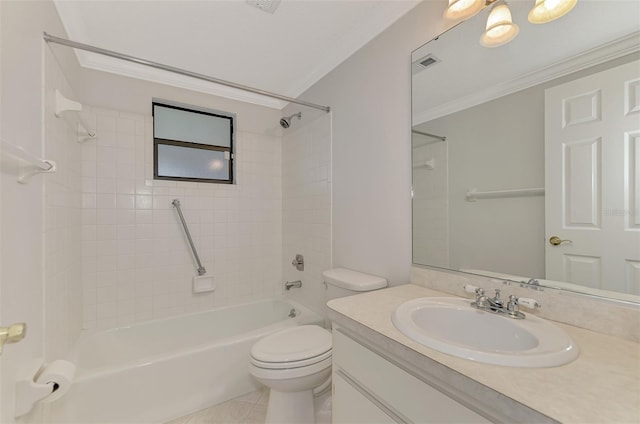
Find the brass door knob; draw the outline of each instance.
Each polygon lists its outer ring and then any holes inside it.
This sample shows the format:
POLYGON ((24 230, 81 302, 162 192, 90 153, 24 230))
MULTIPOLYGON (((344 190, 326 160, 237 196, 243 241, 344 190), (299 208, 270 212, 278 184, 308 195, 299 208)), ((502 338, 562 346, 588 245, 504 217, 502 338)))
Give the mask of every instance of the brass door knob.
POLYGON ((550 236, 549 242, 551 245, 556 246, 560 245, 563 243, 572 243, 572 241, 570 240, 563 240, 561 239, 557 236, 552 236, 551 238, 550 236))

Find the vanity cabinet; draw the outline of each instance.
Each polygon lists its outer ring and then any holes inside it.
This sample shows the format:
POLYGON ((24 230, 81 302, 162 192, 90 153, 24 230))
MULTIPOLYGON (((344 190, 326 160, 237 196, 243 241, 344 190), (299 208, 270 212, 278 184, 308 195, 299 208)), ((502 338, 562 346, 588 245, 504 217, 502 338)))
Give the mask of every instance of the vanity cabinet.
POLYGON ((366 423, 490 423, 485 418, 402 369, 388 359, 373 351, 349 336, 340 327, 334 326, 333 333, 333 399, 332 423, 337 424, 366 423))

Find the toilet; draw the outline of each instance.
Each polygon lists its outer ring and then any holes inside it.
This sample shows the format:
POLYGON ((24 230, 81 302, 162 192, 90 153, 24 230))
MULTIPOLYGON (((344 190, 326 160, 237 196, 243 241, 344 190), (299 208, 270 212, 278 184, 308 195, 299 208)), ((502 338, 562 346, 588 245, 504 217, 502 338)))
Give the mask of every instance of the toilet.
MULTIPOLYGON (((303 325, 286 329, 267 336, 255 343, 251 350, 249 372, 260 382, 270 388, 270 397, 267 409, 266 424, 294 423, 316 423, 316 414, 314 404, 314 395, 326 391, 330 384, 332 352, 332 337, 331 332, 317 325, 303 325)), ((387 287, 386 279, 343 268, 337 268, 322 272, 326 288, 326 300, 358 294, 387 287)))

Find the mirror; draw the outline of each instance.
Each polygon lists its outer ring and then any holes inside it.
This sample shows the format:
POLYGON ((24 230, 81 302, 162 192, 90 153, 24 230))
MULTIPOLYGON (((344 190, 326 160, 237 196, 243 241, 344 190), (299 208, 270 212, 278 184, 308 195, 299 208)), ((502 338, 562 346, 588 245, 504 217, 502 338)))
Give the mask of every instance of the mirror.
POLYGON ((526 20, 534 0, 509 2, 514 23, 520 25, 520 33, 512 42, 497 48, 484 48, 480 44, 490 7, 412 52, 412 111, 413 263, 631 301, 640 303, 640 20, 640 1, 580 1, 568 15, 547 24, 533 25, 526 20))

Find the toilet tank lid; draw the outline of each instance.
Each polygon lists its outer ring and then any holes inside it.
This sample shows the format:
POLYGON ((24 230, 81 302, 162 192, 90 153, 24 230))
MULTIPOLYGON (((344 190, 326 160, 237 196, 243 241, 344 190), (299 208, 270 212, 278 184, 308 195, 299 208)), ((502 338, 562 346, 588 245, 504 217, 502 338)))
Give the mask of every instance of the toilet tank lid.
POLYGON ((381 277, 375 276, 344 268, 335 268, 323 272, 324 281, 328 284, 345 289, 356 291, 365 291, 374 290, 387 287, 387 280, 381 277))

